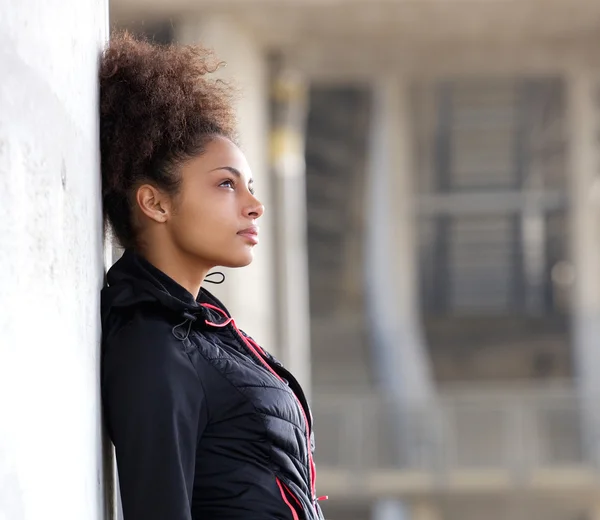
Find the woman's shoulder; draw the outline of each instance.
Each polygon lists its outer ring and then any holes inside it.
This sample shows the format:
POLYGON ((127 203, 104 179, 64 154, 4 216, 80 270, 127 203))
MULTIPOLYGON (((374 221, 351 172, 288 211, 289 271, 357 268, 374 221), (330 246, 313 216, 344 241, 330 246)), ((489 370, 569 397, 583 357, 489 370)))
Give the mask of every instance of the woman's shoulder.
POLYGON ((184 342, 177 338, 173 332, 174 325, 165 319, 147 312, 136 312, 118 327, 112 330, 110 336, 103 339, 103 355, 105 368, 116 366, 123 370, 148 370, 152 372, 168 371, 174 368, 190 368, 192 364, 184 342))
POLYGON ((103 330, 103 342, 109 347, 125 342, 128 344, 137 344, 140 342, 146 342, 157 343, 162 346, 166 340, 171 340, 173 324, 163 316, 155 311, 151 308, 138 308, 126 312, 122 312, 115 316, 111 325, 103 330))

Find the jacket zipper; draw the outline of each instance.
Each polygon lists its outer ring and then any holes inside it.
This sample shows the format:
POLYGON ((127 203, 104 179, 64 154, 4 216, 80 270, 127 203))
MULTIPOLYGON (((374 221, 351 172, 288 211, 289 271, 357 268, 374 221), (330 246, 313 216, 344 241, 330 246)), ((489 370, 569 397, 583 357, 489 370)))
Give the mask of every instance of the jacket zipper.
MULTIPOLYGON (((216 323, 205 320, 207 325, 223 328, 231 324, 238 337, 263 366, 281 382, 285 383, 282 378, 269 364, 261 354, 262 348, 252 340, 241 333, 234 320, 225 314, 223 310, 211 304, 202 304, 203 307, 212 309, 225 316, 226 320, 222 323, 216 323)), ((316 471, 311 448, 311 434, 309 421, 303 406, 296 393, 291 391, 298 405, 304 419, 306 426, 306 439, 309 467, 311 499, 314 505, 315 512, 318 514, 317 507, 315 499, 316 495, 316 471)), ((294 520, 298 520, 295 516, 294 520)))
MULTIPOLYGON (((314 501, 316 482, 315 474, 316 474, 314 462, 312 454, 311 443, 311 437, 310 424, 303 405, 294 391, 292 393, 297 403, 303 417, 306 427, 306 441, 309 465, 310 484, 311 494, 314 501)), ((239 335, 254 354, 269 371, 271 373, 282 382, 284 382, 282 378, 277 374, 260 353, 252 344, 250 340, 248 340, 238 331, 239 335)))

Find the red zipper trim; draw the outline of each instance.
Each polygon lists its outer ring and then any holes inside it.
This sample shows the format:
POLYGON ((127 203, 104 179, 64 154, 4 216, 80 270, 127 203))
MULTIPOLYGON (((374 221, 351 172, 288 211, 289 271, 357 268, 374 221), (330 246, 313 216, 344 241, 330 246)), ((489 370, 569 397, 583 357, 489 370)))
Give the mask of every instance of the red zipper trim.
MULTIPOLYGON (((227 316, 225 312, 220 308, 211 304, 200 304, 204 307, 214 310, 228 318, 224 322, 219 324, 205 320, 206 325, 222 328, 230 324, 233 326, 238 335, 249 349, 257 358, 266 369, 282 382, 284 382, 282 378, 276 373, 259 352, 263 349, 252 340, 248 339, 241 332, 232 318, 227 316)), ((309 466, 311 481, 311 490, 313 501, 316 496, 316 469, 312 454, 310 436, 310 429, 309 422, 303 407, 298 397, 293 393, 303 417, 306 425, 307 449, 309 461, 309 466)), ((316 511, 316 503, 315 508, 316 511)))
MULTIPOLYGON (((285 489, 287 489, 287 486, 284 490, 284 488, 281 481, 276 476, 276 482, 280 490, 281 495, 284 501, 289 508, 292 514, 293 518, 293 520, 299 520, 298 514, 297 513, 295 509, 289 501, 286 495, 285 489)), ((296 497, 288 490, 288 493, 297 501, 296 497)))
POLYGON ((296 496, 284 482, 279 479, 277 477, 277 480, 279 480, 280 484, 294 500, 297 503, 301 510, 303 510, 304 509, 302 504, 296 496))
MULTIPOLYGON (((311 478, 311 487, 312 497, 316 497, 316 470, 312 454, 310 435, 310 428, 308 418, 300 401, 296 394, 293 394, 298 404, 306 425, 307 441, 307 449, 309 461, 311 478)), ((246 338, 236 327, 238 333, 249 347, 253 346, 261 352, 264 352, 260 346, 250 338, 246 338)), ((269 371, 275 375, 280 381, 284 382, 283 380, 268 364, 261 355, 257 354, 258 356, 269 371)))

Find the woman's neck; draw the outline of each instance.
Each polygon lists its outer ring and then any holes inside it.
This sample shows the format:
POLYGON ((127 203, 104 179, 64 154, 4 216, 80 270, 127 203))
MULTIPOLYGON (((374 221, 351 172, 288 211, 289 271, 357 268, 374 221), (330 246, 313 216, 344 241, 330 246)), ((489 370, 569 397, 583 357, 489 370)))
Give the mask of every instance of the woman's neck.
POLYGON ((191 293, 195 299, 199 293, 202 283, 212 266, 203 266, 196 258, 181 252, 164 247, 162 248, 145 248, 138 251, 142 256, 153 265, 171 278, 180 285, 191 293))

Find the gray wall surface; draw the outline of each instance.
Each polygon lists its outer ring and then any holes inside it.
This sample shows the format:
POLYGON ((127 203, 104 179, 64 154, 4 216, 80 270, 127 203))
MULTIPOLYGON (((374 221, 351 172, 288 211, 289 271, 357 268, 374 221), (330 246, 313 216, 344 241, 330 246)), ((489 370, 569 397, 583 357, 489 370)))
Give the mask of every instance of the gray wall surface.
POLYGON ((99 366, 99 295, 103 274, 103 265, 98 142, 97 67, 100 50, 107 37, 108 6, 106 0, 5 0, 0 6, 0 519, 19 520, 58 518, 65 520, 93 520, 105 517, 102 437, 100 423, 99 366))

